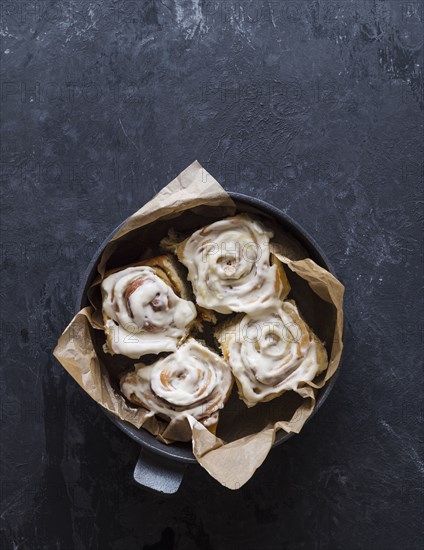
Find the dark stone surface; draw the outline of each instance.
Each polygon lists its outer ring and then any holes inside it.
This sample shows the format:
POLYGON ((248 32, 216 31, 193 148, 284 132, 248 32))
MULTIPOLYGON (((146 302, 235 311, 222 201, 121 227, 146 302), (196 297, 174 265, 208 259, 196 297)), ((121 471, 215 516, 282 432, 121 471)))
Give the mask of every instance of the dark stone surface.
POLYGON ((421 220, 423 91, 422 83, 423 3, 418 1, 296 1, 106 0, 96 3, 81 0, 1 2, 2 107, 2 162, 1 337, 3 345, 1 379, 1 548, 29 550, 108 549, 379 550, 422 549, 423 470, 422 393, 423 340, 421 220), (143 492, 131 484, 132 473, 138 454, 138 446, 117 430, 50 355, 57 338, 73 314, 76 290, 89 260, 104 236, 196 158, 227 188, 256 196, 277 205, 303 225, 325 249, 346 287, 347 334, 343 368, 334 391, 315 419, 299 435, 273 451, 254 478, 236 493, 222 488, 199 467, 190 467, 179 494, 169 498, 143 492))

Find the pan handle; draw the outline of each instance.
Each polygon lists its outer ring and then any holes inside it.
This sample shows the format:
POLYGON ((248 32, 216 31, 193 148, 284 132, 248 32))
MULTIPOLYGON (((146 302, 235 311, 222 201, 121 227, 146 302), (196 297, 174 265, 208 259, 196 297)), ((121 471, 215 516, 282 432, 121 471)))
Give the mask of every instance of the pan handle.
POLYGON ((175 461, 150 452, 143 449, 141 449, 139 458, 134 471, 134 482, 143 488, 167 494, 173 494, 177 492, 181 484, 186 467, 185 463, 175 461))

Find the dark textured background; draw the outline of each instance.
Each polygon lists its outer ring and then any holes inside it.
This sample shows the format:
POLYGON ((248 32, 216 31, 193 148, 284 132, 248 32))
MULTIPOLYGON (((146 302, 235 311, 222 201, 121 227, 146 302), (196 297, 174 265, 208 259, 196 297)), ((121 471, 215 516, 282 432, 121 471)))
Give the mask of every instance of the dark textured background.
POLYGON ((414 550, 422 547, 423 474, 422 397, 423 338, 422 295, 422 212, 419 208, 423 178, 421 131, 423 120, 423 3, 419 1, 223 1, 181 0, 23 1, 1 2, 2 87, 1 198, 2 202, 1 293, 2 304, 1 437, 1 548, 27 550, 79 549, 326 550, 414 550), (273 451, 252 480, 236 493, 222 488, 199 467, 190 467, 179 494, 168 498, 146 493, 131 485, 132 471, 138 455, 137 445, 121 433, 52 358, 52 349, 60 332, 73 316, 77 285, 91 256, 108 233, 196 158, 228 189, 250 194, 275 204, 301 223, 325 249, 346 287, 347 334, 343 369, 329 400, 301 434, 273 451))

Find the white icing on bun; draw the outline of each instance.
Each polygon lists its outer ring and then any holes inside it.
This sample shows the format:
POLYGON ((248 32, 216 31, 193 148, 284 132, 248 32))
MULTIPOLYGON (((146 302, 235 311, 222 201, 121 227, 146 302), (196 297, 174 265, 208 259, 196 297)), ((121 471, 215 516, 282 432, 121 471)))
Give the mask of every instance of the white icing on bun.
POLYGON ((233 381, 231 371, 226 361, 221 357, 194 339, 190 338, 175 352, 148 366, 141 364, 137 365, 136 372, 128 374, 121 380, 121 391, 131 402, 141 406, 167 420, 171 420, 190 415, 199 420, 205 425, 210 427, 216 424, 218 418, 217 414, 224 404, 230 393, 233 381))
POLYGON ((225 325, 216 331, 216 336, 229 363, 237 383, 241 399, 250 407, 262 401, 269 401, 289 390, 295 390, 314 379, 316 375, 327 368, 328 362, 326 349, 301 318, 295 303, 283 302, 278 307, 261 314, 250 314, 225 325))
POLYGON ((144 355, 175 351, 180 343, 187 335, 187 328, 196 317, 196 309, 193 303, 177 296, 171 287, 164 282, 156 273, 154 268, 146 266, 128 268, 110 275, 103 280, 102 285, 104 326, 107 337, 107 352, 114 354, 120 354, 137 359, 144 355))
POLYGON ((276 300, 283 298, 288 294, 290 287, 281 264, 275 258, 272 266, 270 256, 269 243, 273 233, 265 228, 261 223, 243 214, 215 222, 197 231, 177 247, 178 259, 188 268, 188 277, 192 284, 198 305, 225 314, 233 312, 253 312, 266 309, 273 306, 276 300))

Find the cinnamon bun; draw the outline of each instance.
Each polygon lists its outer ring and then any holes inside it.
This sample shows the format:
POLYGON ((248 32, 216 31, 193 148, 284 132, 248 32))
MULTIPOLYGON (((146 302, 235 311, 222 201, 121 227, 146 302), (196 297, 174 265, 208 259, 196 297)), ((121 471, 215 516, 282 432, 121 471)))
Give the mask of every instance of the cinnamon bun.
POLYGON ((101 285, 103 304, 102 312, 106 337, 105 351, 111 354, 121 354, 131 358, 137 359, 144 355, 175 351, 180 343, 188 336, 190 328, 197 315, 195 305, 190 301, 181 297, 188 295, 171 258, 163 255, 111 274, 104 279, 101 285))
POLYGON ((327 354, 324 346, 301 317, 294 302, 287 301, 266 312, 242 315, 224 324, 216 330, 215 335, 235 377, 240 397, 250 408, 260 402, 269 401, 290 390, 295 391, 312 380, 328 366, 327 354))
POLYGON ((141 364, 136 365, 136 371, 128 374, 123 377, 120 384, 122 392, 131 403, 143 407, 152 413, 169 422, 184 417, 191 416, 198 420, 213 433, 215 433, 219 412, 229 396, 233 382, 231 371, 226 361, 217 354, 191 337, 175 352, 163 358, 148 366, 141 364))
POLYGON ((290 288, 282 263, 270 252, 269 245, 273 233, 256 220, 245 214, 239 214, 213 223, 195 232, 176 247, 177 258, 188 268, 188 277, 192 284, 198 305, 225 314, 236 312, 244 312, 249 313, 266 309, 273 306, 275 302, 286 297, 290 288))

